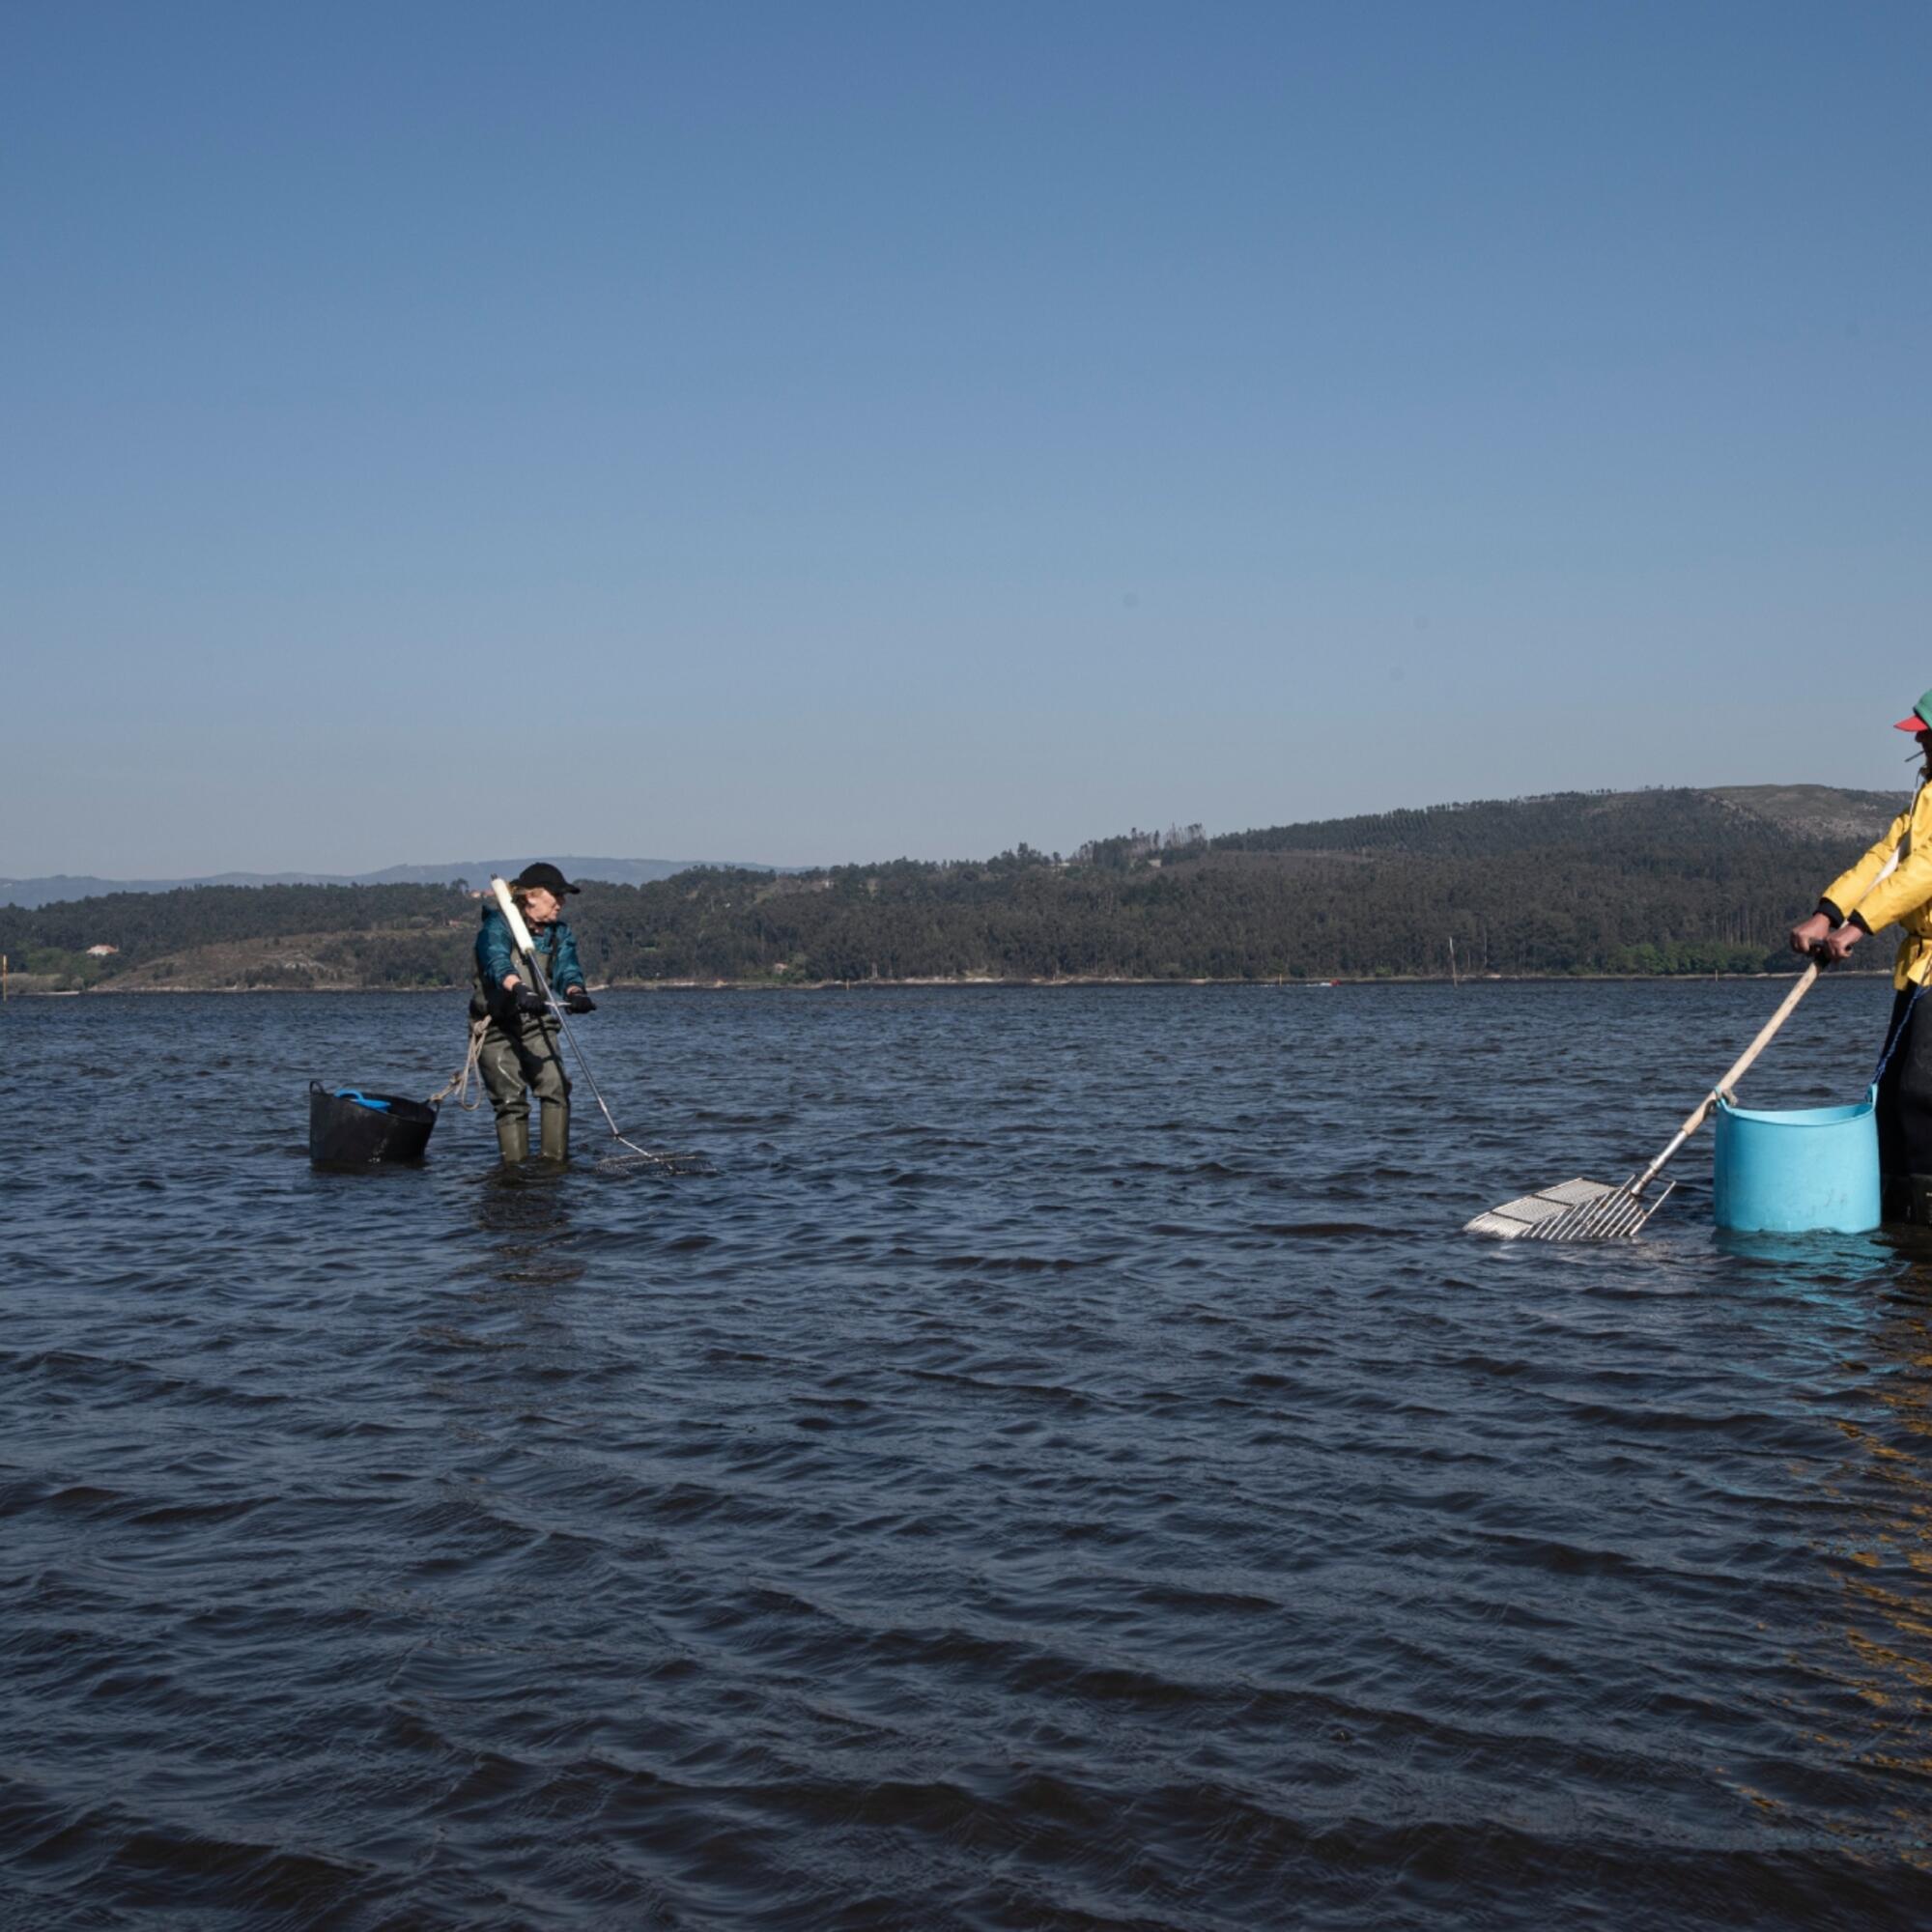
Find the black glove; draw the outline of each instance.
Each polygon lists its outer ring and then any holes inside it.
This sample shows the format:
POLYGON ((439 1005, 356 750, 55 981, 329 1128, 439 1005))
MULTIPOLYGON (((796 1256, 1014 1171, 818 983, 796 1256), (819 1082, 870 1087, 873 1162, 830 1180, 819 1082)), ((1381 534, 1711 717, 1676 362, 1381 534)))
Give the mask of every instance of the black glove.
POLYGON ((517 1013, 533 1016, 541 1015, 547 1011, 547 1004, 539 993, 527 985, 519 984, 514 993, 514 1006, 517 1013))
POLYGON ((582 987, 572 988, 566 995, 565 1003, 569 1011, 574 1014, 589 1013, 596 1009, 595 1004, 582 987))

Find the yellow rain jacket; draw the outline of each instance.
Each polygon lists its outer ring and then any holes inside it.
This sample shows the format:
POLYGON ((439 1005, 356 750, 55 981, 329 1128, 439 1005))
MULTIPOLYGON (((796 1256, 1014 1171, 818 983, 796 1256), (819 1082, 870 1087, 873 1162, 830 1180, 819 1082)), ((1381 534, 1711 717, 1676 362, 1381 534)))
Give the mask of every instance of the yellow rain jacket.
POLYGON ((1825 889, 1820 907, 1841 922, 1855 915, 1859 923, 1872 933, 1895 922, 1905 930, 1893 964, 1894 989, 1925 984, 1932 974, 1932 783, 1921 783, 1910 806, 1856 864, 1825 889), (1899 862, 1888 877, 1879 877, 1896 848, 1899 862))

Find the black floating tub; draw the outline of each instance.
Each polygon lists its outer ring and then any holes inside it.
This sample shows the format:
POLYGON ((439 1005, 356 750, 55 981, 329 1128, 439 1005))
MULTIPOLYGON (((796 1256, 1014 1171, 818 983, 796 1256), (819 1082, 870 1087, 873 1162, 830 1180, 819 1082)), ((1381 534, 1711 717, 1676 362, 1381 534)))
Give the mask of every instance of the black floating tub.
POLYGON ((359 1089, 327 1090, 314 1080, 310 1085, 310 1157, 314 1164, 334 1167, 355 1167, 421 1159, 437 1120, 437 1110, 426 1103, 402 1096, 368 1093, 359 1089))

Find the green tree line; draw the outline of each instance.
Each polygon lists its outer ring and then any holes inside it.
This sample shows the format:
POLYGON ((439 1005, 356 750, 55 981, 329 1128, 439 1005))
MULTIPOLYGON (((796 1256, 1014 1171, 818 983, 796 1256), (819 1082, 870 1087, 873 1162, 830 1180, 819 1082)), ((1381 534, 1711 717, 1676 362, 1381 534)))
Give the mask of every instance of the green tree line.
MULTIPOLYGON (((639 887, 588 884, 570 913, 587 967, 599 981, 723 980, 786 982, 969 977, 1191 979, 1350 978, 1445 974, 1451 940, 1462 972, 1524 975, 1749 972, 1779 961, 1784 930, 1858 848, 1790 829, 1696 790, 1569 795, 1273 828, 1208 838, 1198 829, 1096 841, 1070 861, 1023 847, 983 862, 894 861, 796 875, 701 868, 639 887)), ((121 949, 95 971, 101 981, 199 946, 295 935, 334 935, 315 956, 358 984, 432 987, 467 983, 478 904, 456 886, 205 888, 0 910, 0 948, 16 957, 79 959, 97 942, 121 949)), ((255 983, 302 983, 301 969, 261 968, 255 983)))

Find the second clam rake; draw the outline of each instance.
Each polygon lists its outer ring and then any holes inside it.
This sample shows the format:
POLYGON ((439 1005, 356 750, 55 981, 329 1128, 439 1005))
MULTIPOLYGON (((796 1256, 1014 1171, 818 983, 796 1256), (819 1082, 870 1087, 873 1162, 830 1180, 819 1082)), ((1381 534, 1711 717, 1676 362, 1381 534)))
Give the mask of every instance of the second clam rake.
POLYGON ((531 935, 504 879, 492 876, 491 889, 520 954, 549 1009, 558 1022, 613 1139, 627 1152, 607 1157, 598 1165, 607 1171, 628 1172, 642 1164, 669 1173, 701 1172, 701 1164, 693 1157, 643 1149, 622 1134, 597 1084, 561 1002, 557 1000, 545 975, 531 935))
POLYGON ((1819 977, 1819 965, 1812 962, 1741 1056, 1688 1115, 1671 1140, 1642 1173, 1618 1186, 1579 1178, 1542 1188, 1479 1214, 1464 1224, 1464 1231, 1502 1238, 1569 1241, 1622 1239, 1635 1236, 1677 1184, 1669 1180, 1652 1196, 1648 1191, 1665 1166, 1750 1067, 1819 977))

